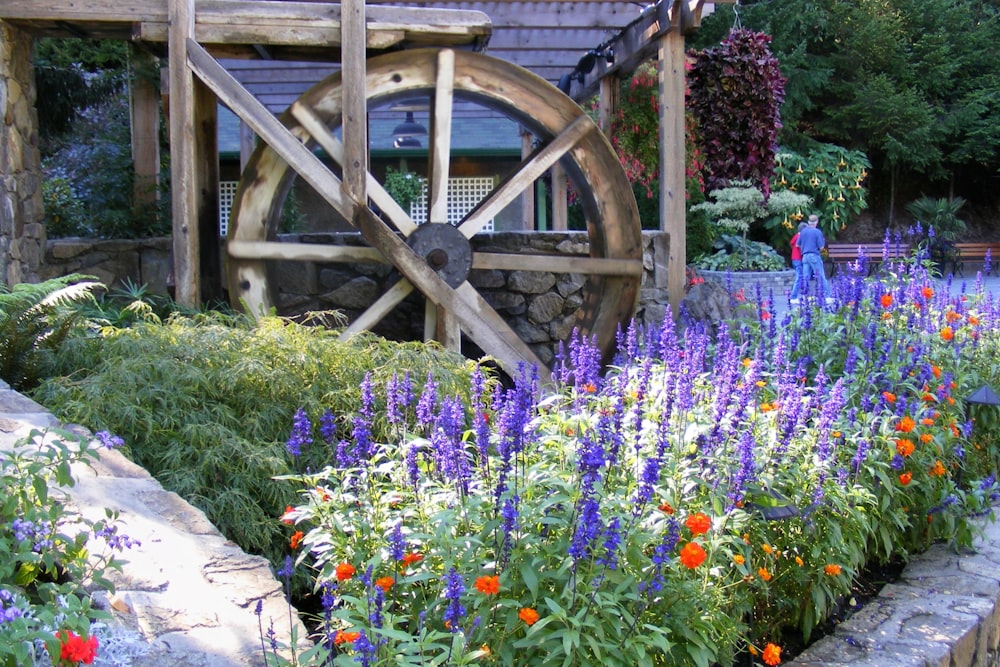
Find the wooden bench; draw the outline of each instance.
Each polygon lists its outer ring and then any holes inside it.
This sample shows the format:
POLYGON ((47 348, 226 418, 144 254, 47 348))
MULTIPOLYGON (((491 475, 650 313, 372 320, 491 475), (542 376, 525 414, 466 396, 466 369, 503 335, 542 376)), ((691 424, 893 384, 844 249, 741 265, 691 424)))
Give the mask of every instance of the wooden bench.
POLYGON ((911 250, 909 244, 890 243, 886 257, 884 243, 828 243, 826 247, 826 258, 831 266, 830 275, 834 274, 850 263, 858 261, 859 257, 863 252, 867 267, 867 271, 870 275, 884 259, 897 260, 909 256, 911 250))
POLYGON ((952 261, 955 276, 964 276, 964 269, 968 268, 971 272, 977 272, 983 269, 987 253, 991 260, 990 271, 985 275, 996 274, 1000 275, 998 264, 1000 260, 1000 243, 955 243, 956 256, 952 261))

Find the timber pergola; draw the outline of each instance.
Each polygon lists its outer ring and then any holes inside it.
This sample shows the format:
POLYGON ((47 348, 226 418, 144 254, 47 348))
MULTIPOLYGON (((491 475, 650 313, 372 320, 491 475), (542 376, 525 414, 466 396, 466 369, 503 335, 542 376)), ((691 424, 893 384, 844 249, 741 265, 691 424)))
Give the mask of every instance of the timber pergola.
MULTIPOLYGON (((579 102, 599 93, 601 126, 606 129, 617 105, 617 80, 648 59, 657 58, 660 73, 661 229, 670 235, 668 290, 675 315, 684 291, 685 246, 684 35, 699 26, 705 0, 665 0, 641 9, 631 2, 459 2, 405 3, 353 0, 340 3, 251 0, 136 0, 127 3, 93 0, 66 3, 55 0, 0 0, 0 18, 32 35, 131 40, 151 54, 168 57, 173 239, 177 301, 195 306, 200 298, 201 266, 207 255, 199 239, 217 224, 218 160, 216 141, 216 102, 227 104, 254 132, 304 166, 300 174, 314 185, 329 185, 318 173, 314 155, 284 129, 273 114, 218 63, 220 59, 239 58, 339 63, 344 80, 343 163, 342 191, 331 196, 366 203, 368 149, 364 87, 366 58, 373 54, 423 46, 472 49, 519 64, 554 83, 569 80, 571 96, 579 102)), ((150 128, 149 118, 133 122, 150 128)))

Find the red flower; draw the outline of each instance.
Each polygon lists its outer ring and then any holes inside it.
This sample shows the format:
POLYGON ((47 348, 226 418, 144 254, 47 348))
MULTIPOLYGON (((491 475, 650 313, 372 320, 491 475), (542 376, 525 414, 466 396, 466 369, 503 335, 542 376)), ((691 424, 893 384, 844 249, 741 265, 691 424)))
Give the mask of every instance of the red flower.
POLYGON ((780 664, 781 660, 780 656, 781 648, 777 645, 769 642, 764 649, 762 656, 764 663, 772 667, 780 664))
POLYGON ((360 637, 360 632, 346 632, 338 629, 333 642, 337 645, 345 643, 352 643, 360 637))
POLYGON ((335 575, 338 582, 342 582, 351 579, 354 575, 356 570, 350 563, 342 562, 335 567, 335 575))
POLYGON ((947 341, 951 341, 954 337, 954 332, 950 326, 946 326, 941 329, 940 334, 942 340, 947 341))
POLYGON ((704 562, 707 556, 703 548, 698 544, 694 542, 689 542, 681 549, 680 556, 680 560, 682 564, 690 569, 694 569, 704 562))
POLYGON ((293 525, 295 521, 291 518, 288 516, 294 511, 294 507, 290 505, 287 505, 281 519, 282 523, 289 525, 293 525))
POLYGON ((834 564, 827 564, 824 568, 825 574, 829 576, 836 576, 841 574, 842 569, 840 565, 834 564))
POLYGON ((293 533, 290 539, 290 546, 293 550, 298 548, 301 542, 304 537, 304 533, 301 531, 297 531, 293 533))
POLYGON ((929 299, 933 298, 934 294, 934 289, 928 286, 924 286, 921 291, 922 295, 925 299, 929 299))
POLYGON ((485 575, 477 578, 474 585, 477 590, 482 593, 488 595, 493 595, 498 593, 500 589, 499 578, 497 575, 485 575))
POLYGON ((698 535, 706 533, 712 528, 712 520, 706 515, 701 512, 688 516, 685 522, 685 524, 691 531, 693 535, 698 535))
POLYGON ((880 302, 882 307, 886 309, 890 308, 893 302, 893 296, 890 294, 885 294, 881 296, 880 302))
POLYGON ((539 614, 532 608, 521 608, 518 614, 519 618, 527 625, 530 626, 539 620, 539 614))
POLYGON ((672 505, 668 502, 664 502, 657 508, 661 511, 669 515, 673 515, 675 511, 672 505))
POLYGON ((908 416, 904 416, 899 422, 896 427, 896 430, 902 432, 907 433, 912 431, 915 427, 915 422, 912 418, 908 416))
POLYGON ((907 471, 899 475, 899 480, 902 486, 907 486, 912 480, 912 473, 907 471))
POLYGON ((894 393, 885 390, 882 394, 884 398, 888 403, 892 404, 896 402, 897 398, 894 393))
POLYGON ((899 455, 906 457, 910 456, 913 452, 915 448, 913 442, 907 439, 896 439, 896 449, 899 455))
POLYGON ((391 589, 394 584, 394 578, 390 576, 385 576, 379 578, 374 581, 375 585, 382 589, 386 593, 391 589))
POLYGON ((404 567, 408 567, 423 560, 423 556, 419 553, 415 551, 411 551, 411 552, 405 555, 402 560, 404 567))
POLYGON ((97 654, 98 644, 97 638, 93 636, 86 640, 71 631, 60 631, 55 634, 61 645, 60 659, 75 663, 92 664, 97 654))

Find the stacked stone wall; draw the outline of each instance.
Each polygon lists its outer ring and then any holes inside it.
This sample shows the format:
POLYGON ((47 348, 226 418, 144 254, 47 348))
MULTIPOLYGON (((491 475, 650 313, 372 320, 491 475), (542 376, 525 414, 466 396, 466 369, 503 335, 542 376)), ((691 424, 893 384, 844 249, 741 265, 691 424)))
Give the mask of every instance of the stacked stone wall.
MULTIPOLYGON (((549 363, 559 342, 569 339, 582 299, 587 275, 526 271, 473 270, 468 279, 500 315, 504 317, 523 340, 533 347, 543 360, 549 363)), ((277 262, 273 270, 277 291, 276 301, 279 315, 294 316, 309 311, 338 311, 353 319, 401 278, 391 264, 363 263, 277 262)), ((126 279, 137 285, 145 284, 153 293, 168 293, 170 239, 126 241, 100 241, 66 239, 48 242, 43 279, 75 273, 94 275, 109 286, 119 286, 126 279)), ((586 256, 589 252, 588 236, 582 232, 502 232, 475 236, 472 245, 478 251, 540 255, 549 254, 586 256)), ((666 272, 670 237, 658 231, 643 234, 643 273, 637 317, 645 324, 659 325, 669 309, 666 272)), ((424 320, 424 303, 419 293, 406 300, 375 328, 376 333, 395 339, 420 339, 424 320)), ((344 245, 365 245, 359 233, 285 235, 280 238, 286 242, 344 245)))
POLYGON ((22 282, 37 282, 44 257, 46 234, 43 220, 41 164, 38 144, 36 96, 32 64, 32 38, 0 19, 0 112, 4 116, 0 128, 0 281, 10 285, 22 282))

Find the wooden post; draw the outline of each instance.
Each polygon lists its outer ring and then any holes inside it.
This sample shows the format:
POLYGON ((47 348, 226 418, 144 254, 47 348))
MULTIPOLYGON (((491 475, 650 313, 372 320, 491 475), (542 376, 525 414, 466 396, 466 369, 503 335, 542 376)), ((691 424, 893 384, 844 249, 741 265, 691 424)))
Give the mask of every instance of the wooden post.
MULTIPOLYGON (((533 231, 535 228, 535 201, 536 203, 535 190, 532 186, 524 189, 521 195, 522 211, 522 229, 528 231, 533 231)), ((531 154, 534 135, 522 126, 520 135, 521 137, 521 143, 522 159, 526 159, 531 154)))
POLYGON ((173 248, 175 287, 175 300, 182 306, 197 307, 200 292, 199 237, 197 221, 197 188, 194 119, 194 75, 187 65, 187 40, 194 36, 194 0, 169 0, 170 23, 168 39, 169 51, 169 129, 170 127, 173 248))
POLYGON ((143 75, 152 73, 154 67, 158 67, 158 60, 143 50, 132 49, 132 73, 131 136, 132 154, 135 176, 133 188, 134 206, 146 215, 154 214, 154 207, 159 198, 159 171, 160 155, 159 134, 160 112, 160 82, 158 74, 154 81, 143 75))
MULTIPOLYGON (((685 169, 686 162, 684 102, 685 80, 684 35, 676 21, 672 28, 660 38, 658 53, 660 112, 660 209, 661 229, 669 234, 669 254, 667 272, 667 284, 671 308, 674 318, 679 316, 681 301, 684 297, 686 258, 686 228, 685 169)), ((679 23, 680 9, 676 5, 672 13, 679 23)))
POLYGON ((550 171, 552 187, 552 229, 555 231, 564 231, 568 229, 568 186, 566 172, 558 162, 552 166, 550 171))
POLYGON ((240 160, 240 171, 242 171, 250 157, 256 147, 256 135, 250 127, 244 120, 240 119, 239 134, 240 160))
POLYGON ((344 0, 341 4, 342 35, 343 109, 343 121, 342 126, 345 158, 343 168, 343 189, 345 196, 362 206, 367 205, 366 186, 368 167, 367 107, 365 84, 366 80, 366 55, 367 33, 365 0, 344 0))
POLYGON ((195 80, 193 106, 196 120, 195 131, 196 139, 194 153, 199 249, 200 300, 205 301, 217 301, 223 298, 223 282, 220 233, 218 129, 218 100, 209 87, 199 80, 195 80))
POLYGON ((599 105, 599 127, 606 135, 610 137, 614 120, 617 116, 620 105, 620 78, 616 75, 612 74, 602 77, 600 82, 599 105))

